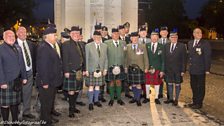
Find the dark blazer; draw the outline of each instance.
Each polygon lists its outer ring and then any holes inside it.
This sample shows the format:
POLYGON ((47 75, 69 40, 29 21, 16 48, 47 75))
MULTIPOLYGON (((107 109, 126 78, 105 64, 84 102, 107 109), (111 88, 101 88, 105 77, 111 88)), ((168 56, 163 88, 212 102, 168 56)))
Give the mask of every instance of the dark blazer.
POLYGON ((165 63, 164 61, 165 67, 165 73, 168 74, 174 74, 181 75, 181 72, 185 72, 186 70, 186 46, 182 43, 177 42, 176 46, 173 52, 171 54, 170 49, 171 43, 169 43, 165 44, 164 49, 164 55, 165 61, 164 59, 165 63))
POLYGON ((13 45, 16 46, 17 50, 17 53, 15 53, 11 46, 5 43, 5 42, 1 45, 0 46, 0 84, 4 84, 14 80, 15 79, 21 74, 21 78, 23 79, 27 79, 26 73, 25 66, 24 62, 21 48, 16 44, 13 45))
POLYGON ((66 41, 66 42, 62 44, 62 53, 63 69, 64 73, 71 72, 72 70, 76 70, 82 68, 82 70, 85 70, 85 43, 83 42, 76 42, 71 39, 70 41, 66 41), (78 51, 77 44, 79 44, 81 48, 82 58, 83 56, 83 61, 81 64, 81 57, 78 51))
POLYGON ((37 73, 36 77, 37 81, 37 86, 40 87, 47 84, 52 87, 57 87, 61 85, 62 81, 62 74, 63 76, 62 69, 62 63, 60 58, 57 53, 55 49, 51 47, 51 45, 45 41, 44 41, 38 46, 37 51, 37 60, 36 64, 37 68, 37 73))
POLYGON ((210 71, 211 61, 211 50, 210 43, 208 41, 204 40, 200 40, 197 46, 193 48, 194 40, 192 40, 188 42, 188 46, 189 58, 188 56, 189 64, 189 70, 190 74, 196 75, 201 74, 205 74, 206 71, 210 71), (201 50, 201 54, 198 52, 195 50, 201 50))

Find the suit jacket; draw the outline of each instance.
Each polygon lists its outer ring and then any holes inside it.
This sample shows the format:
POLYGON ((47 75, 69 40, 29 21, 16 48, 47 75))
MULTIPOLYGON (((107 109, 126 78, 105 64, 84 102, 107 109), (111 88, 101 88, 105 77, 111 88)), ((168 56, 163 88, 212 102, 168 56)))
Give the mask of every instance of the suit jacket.
POLYGON ((71 39, 70 41, 67 41, 62 44, 62 52, 63 66, 63 70, 65 73, 70 72, 73 70, 76 70, 82 68, 80 69, 85 70, 85 46, 84 42, 75 42, 75 41, 71 39), (81 50, 80 49, 81 54, 81 56, 78 50, 78 44, 81 46, 79 46, 81 50), (81 59, 83 59, 82 63, 81 60, 81 59))
POLYGON ((149 43, 151 42, 151 39, 146 37, 146 39, 145 43, 143 43, 143 42, 142 38, 139 38, 139 44, 144 44, 149 43))
POLYGON ((47 84, 52 87, 57 87, 61 85, 62 81, 62 63, 60 58, 55 49, 51 47, 51 45, 45 41, 43 41, 39 46, 37 50, 37 86, 40 87, 47 84))
POLYGON ((149 64, 151 66, 157 70, 163 71, 164 73, 164 64, 163 49, 163 45, 159 43, 158 43, 155 53, 152 52, 151 45, 153 43, 147 43, 146 46, 148 54, 149 64))
POLYGON ((113 65, 120 65, 124 66, 125 62, 124 63, 125 54, 126 42, 121 40, 119 40, 119 46, 117 47, 114 45, 113 40, 114 39, 110 39, 110 40, 105 41, 105 43, 107 46, 107 50, 108 62, 108 66, 111 67, 113 65))
POLYGON ((22 80, 23 79, 27 79, 25 66, 24 62, 21 48, 16 44, 13 45, 17 48, 17 54, 12 48, 12 47, 4 42, 1 46, 0 44, 0 84, 4 84, 14 80, 15 79, 21 75, 22 80))
POLYGON ((190 74, 194 74, 196 75, 201 74, 205 74, 206 71, 210 71, 211 61, 211 47, 209 42, 205 40, 203 40, 201 39, 198 44, 197 46, 193 47, 194 41, 194 40, 189 41, 188 44, 188 50, 189 54, 188 58, 189 62, 189 70, 190 74), (195 50, 199 50, 197 51, 195 50), (200 50, 200 53, 199 51, 200 50))
POLYGON ((186 70, 186 46, 182 43, 177 42, 177 43, 173 52, 171 54, 170 49, 171 43, 169 43, 165 44, 164 49, 165 65, 165 73, 167 74, 171 74, 175 73, 179 75, 182 73, 180 72, 185 72, 186 70))
POLYGON ((158 42, 159 43, 163 45, 167 44, 165 43, 170 43, 170 41, 167 37, 166 39, 166 42, 164 43, 162 43, 162 38, 160 38, 158 42))
POLYGON ((128 44, 127 47, 127 51, 125 59, 125 66, 127 69, 130 65, 134 64, 138 65, 141 69, 141 70, 145 71, 144 70, 149 68, 148 56, 145 44, 138 44, 137 50, 139 50, 143 52, 142 54, 136 54, 136 53, 132 48, 132 44, 128 44))
POLYGON ((96 50, 95 42, 90 42, 92 43, 88 43, 85 47, 86 57, 86 70, 89 72, 94 72, 97 68, 98 70, 98 66, 99 66, 101 71, 105 70, 106 69, 107 71, 108 67, 108 63, 107 50, 107 45, 104 43, 100 43, 100 58, 98 55, 97 48, 96 50))

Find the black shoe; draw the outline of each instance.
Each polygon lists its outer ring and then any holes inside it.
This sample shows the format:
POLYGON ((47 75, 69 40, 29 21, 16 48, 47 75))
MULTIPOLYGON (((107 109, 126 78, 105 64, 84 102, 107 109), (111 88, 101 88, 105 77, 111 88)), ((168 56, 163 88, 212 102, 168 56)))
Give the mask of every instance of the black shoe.
POLYGON ((21 116, 24 118, 33 119, 37 118, 33 115, 31 114, 25 114, 21 116))
POLYGON ((89 104, 89 109, 91 112, 94 108, 93 109, 93 104, 91 104, 93 103, 89 104))
POLYGON ((106 102, 106 100, 103 96, 102 98, 101 96, 100 101, 105 102, 106 102))
POLYGON ((191 108, 193 106, 197 104, 192 103, 187 105, 187 106, 191 108))
POLYGON ((167 100, 163 102, 166 104, 173 103, 175 101, 171 100, 167 100))
POLYGON ((108 104, 109 106, 113 106, 114 102, 114 100, 110 100, 108 104))
POLYGON ((194 105, 190 108, 195 109, 201 109, 202 107, 202 105, 197 104, 195 105, 194 105))
POLYGON ((121 99, 116 102, 121 105, 121 106, 126 104, 124 103, 121 99))
POLYGON ((140 99, 139 101, 136 102, 137 106, 142 106, 141 103, 140 99))
POLYGON ((114 99, 117 100, 117 96, 114 96, 114 99))
POLYGON ((130 101, 128 102, 131 103, 131 104, 137 102, 135 101, 137 100, 133 99, 130 101))
POLYGON ((163 94, 159 94, 158 96, 159 100, 161 98, 163 98, 163 94))
POLYGON ((86 104, 82 102, 76 102, 76 104, 81 106, 85 106, 86 104))
POLYGON ((150 102, 150 99, 145 98, 143 101, 143 103, 147 103, 150 102))
POLYGON ((178 105, 178 100, 174 100, 176 101, 173 101, 173 105, 176 106, 178 105))
POLYGON ((98 107, 102 107, 102 104, 98 101, 99 102, 95 102, 94 105, 96 105, 98 107))
POLYGON ((155 103, 157 104, 161 104, 162 103, 158 100, 160 99, 155 99, 155 103))
POLYGON ((55 116, 60 116, 62 114, 58 112, 55 110, 54 110, 50 113, 55 116))
POLYGON ((58 123, 60 121, 57 119, 52 117, 52 119, 51 117, 52 123, 58 123))
POLYGON ((70 118, 74 118, 75 116, 75 114, 74 113, 70 113, 69 116, 70 118))
POLYGON ((125 97, 130 98, 130 99, 134 97, 129 94, 125 94, 125 97))
POLYGON ((77 113, 81 113, 79 112, 81 111, 76 108, 74 108, 74 112, 77 113))

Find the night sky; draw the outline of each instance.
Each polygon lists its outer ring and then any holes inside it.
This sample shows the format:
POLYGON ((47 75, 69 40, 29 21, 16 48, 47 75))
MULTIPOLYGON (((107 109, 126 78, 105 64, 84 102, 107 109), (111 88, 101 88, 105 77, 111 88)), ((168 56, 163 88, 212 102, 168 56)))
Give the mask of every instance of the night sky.
MULTIPOLYGON (((35 9, 34 10, 35 17, 39 20, 47 20, 48 18, 52 21, 54 17, 53 18, 54 10, 54 0, 34 0, 38 3, 38 7, 35 9)), ((193 19, 200 15, 200 13, 201 7, 209 0, 184 0, 186 1, 184 5, 186 12, 187 16, 191 19, 193 19)))

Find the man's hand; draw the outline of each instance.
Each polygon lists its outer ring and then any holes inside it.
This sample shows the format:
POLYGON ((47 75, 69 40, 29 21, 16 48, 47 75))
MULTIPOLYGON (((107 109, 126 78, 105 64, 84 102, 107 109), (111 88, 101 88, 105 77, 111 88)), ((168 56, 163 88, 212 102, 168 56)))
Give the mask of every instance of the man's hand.
POLYGON ((2 84, 1 87, 1 89, 7 89, 8 87, 8 85, 6 84, 2 84))
POLYGON ((88 78, 89 75, 89 72, 87 71, 86 70, 85 74, 88 78))
POLYGON ((148 73, 148 69, 145 69, 145 73, 148 73))
POLYGON ((69 78, 70 74, 68 73, 66 73, 64 74, 65 78, 69 78))
POLYGON ((107 72, 106 68, 103 72, 103 76, 106 76, 107 72))
POLYGON ((184 72, 181 72, 181 76, 184 76, 184 72))
POLYGON ((43 85, 44 90, 45 89, 48 89, 49 85, 43 85))
POLYGON ((164 72, 160 72, 160 78, 163 78, 164 74, 164 72))
POLYGON ((27 84, 27 79, 23 79, 22 82, 22 84, 25 84, 23 85, 27 84))
POLYGON ((128 69, 126 67, 125 69, 125 73, 128 73, 128 69))
POLYGON ((210 72, 208 71, 206 71, 206 74, 210 74, 210 72))

